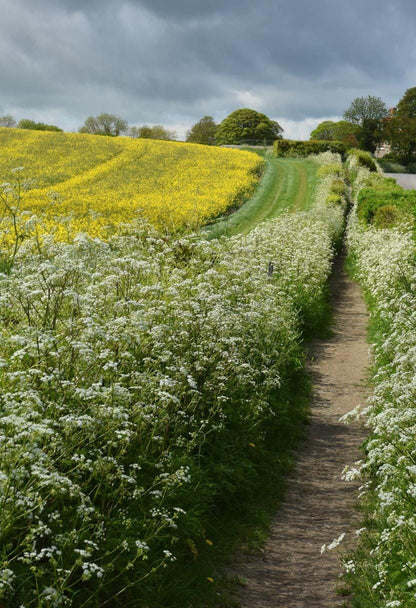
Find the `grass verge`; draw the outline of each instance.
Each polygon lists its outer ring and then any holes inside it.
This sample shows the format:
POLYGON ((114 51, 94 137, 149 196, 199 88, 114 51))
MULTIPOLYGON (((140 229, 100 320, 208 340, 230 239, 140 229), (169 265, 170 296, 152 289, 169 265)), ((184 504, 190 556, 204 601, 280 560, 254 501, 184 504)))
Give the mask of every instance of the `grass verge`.
POLYGON ((205 228, 208 238, 216 238, 220 236, 232 236, 238 234, 246 234, 263 221, 275 218, 285 210, 298 211, 309 209, 312 203, 316 184, 316 174, 318 166, 315 162, 305 159, 279 159, 265 155, 266 169, 262 179, 253 197, 228 217, 221 219, 205 228))

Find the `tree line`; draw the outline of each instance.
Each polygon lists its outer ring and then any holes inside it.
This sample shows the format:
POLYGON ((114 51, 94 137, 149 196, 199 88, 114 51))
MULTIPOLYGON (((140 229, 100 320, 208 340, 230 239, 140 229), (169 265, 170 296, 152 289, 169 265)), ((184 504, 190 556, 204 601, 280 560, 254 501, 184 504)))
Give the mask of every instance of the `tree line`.
MULTIPOLYGON (((416 161, 416 87, 408 89, 396 107, 389 109, 381 98, 370 95, 354 99, 344 113, 342 121, 323 121, 310 133, 310 139, 343 141, 348 147, 356 147, 374 153, 378 145, 386 142, 390 147, 390 157, 406 165, 416 161)), ((212 116, 205 115, 187 131, 185 142, 209 145, 270 145, 277 139, 281 138, 283 130, 279 124, 263 114, 248 108, 242 108, 232 112, 221 123, 216 124, 212 116)), ((114 114, 103 113, 96 116, 88 116, 83 125, 79 128, 79 132, 107 136, 125 135, 134 138, 141 138, 165 140, 177 140, 177 134, 161 125, 129 126, 126 120, 114 114)), ((24 119, 17 123, 12 115, 0 116, 0 126, 28 129, 62 131, 59 127, 24 119)))
MULTIPOLYGON (((186 142, 197 143, 209 145, 272 144, 274 140, 280 137, 283 130, 277 122, 272 120, 263 114, 247 108, 242 108, 233 112, 223 120, 220 124, 216 124, 212 116, 205 116, 192 126, 186 135, 186 142)), ((115 114, 103 113, 96 116, 88 116, 83 125, 79 128, 79 132, 113 137, 123 135, 135 138, 141 138, 173 141, 177 139, 177 134, 161 125, 129 126, 128 122, 115 114)), ((28 119, 22 119, 18 124, 12 115, 0 116, 0 127, 15 127, 25 129, 63 131, 59 127, 37 123, 28 119)))
POLYGON ((13 116, 9 114, 5 114, 7 115, 0 116, 0 127, 16 128, 25 129, 38 130, 47 131, 45 130, 62 132, 64 130, 54 125, 46 124, 42 122, 36 122, 32 120, 24 118, 17 122, 13 116))
POLYGON ((311 139, 340 140, 352 147, 356 147, 374 153, 380 144, 387 144, 390 148, 389 157, 406 165, 416 161, 416 87, 408 88, 398 103, 397 107, 388 108, 382 99, 371 95, 354 99, 343 115, 343 120, 337 122, 325 121, 319 124, 311 133, 311 139))
MULTIPOLYGON (((147 138, 156 139, 175 140, 177 136, 175 132, 164 128, 162 125, 149 126, 145 125, 141 126, 129 126, 127 121, 113 114, 103 113, 97 116, 89 116, 78 130, 79 132, 98 135, 113 136, 126 135, 135 138, 147 138)), ((64 131, 60 127, 39 122, 24 118, 17 122, 11 114, 0 116, 0 127, 17 128, 24 129, 48 131, 64 131)))

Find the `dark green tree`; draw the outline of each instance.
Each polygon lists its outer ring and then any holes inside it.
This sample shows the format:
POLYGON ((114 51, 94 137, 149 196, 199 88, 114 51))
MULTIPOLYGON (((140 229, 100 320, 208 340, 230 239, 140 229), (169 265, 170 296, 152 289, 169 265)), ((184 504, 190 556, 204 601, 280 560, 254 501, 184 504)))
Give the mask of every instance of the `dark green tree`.
POLYGON ((389 117, 383 121, 383 137, 390 145, 391 149, 391 153, 395 155, 397 159, 405 165, 416 161, 416 87, 412 87, 407 90, 399 102, 397 108, 392 108, 389 113, 389 117))
POLYGON ((192 143, 196 143, 210 145, 215 145, 215 135, 217 130, 217 126, 212 116, 205 116, 193 125, 186 135, 186 141, 192 143))
POLYGON ((222 121, 217 130, 216 135, 216 140, 217 144, 245 144, 260 145, 264 143, 270 144, 275 140, 281 137, 283 130, 277 122, 272 120, 265 115, 248 108, 244 108, 235 111, 222 121))
POLYGON ((413 87, 406 90, 405 94, 399 102, 397 108, 397 116, 401 117, 416 118, 416 87, 413 87))
POLYGON ((18 128, 23 129, 36 130, 45 131, 49 131, 62 132, 62 129, 55 125, 51 125, 40 122, 36 122, 32 120, 28 119, 21 119, 17 125, 18 128))
POLYGON ((357 136, 359 145, 362 149, 374 152, 382 136, 381 133, 382 122, 384 118, 388 116, 388 111, 387 107, 380 97, 370 96, 364 97, 360 97, 353 100, 349 107, 344 113, 344 119, 360 127, 357 136))
POLYGON ((83 125, 79 130, 80 133, 86 133, 98 135, 117 136, 127 132, 128 128, 128 123, 123 119, 115 115, 106 113, 103 113, 97 116, 88 116, 83 125))
POLYGON ((397 115, 384 122, 382 134, 384 138, 390 145, 391 151, 397 158, 401 162, 405 165, 416 161, 416 117, 412 117, 397 115))
POLYGON ((360 149, 361 148, 374 154, 378 144, 382 139, 382 124, 380 120, 374 119, 366 119, 363 123, 357 137, 360 149))

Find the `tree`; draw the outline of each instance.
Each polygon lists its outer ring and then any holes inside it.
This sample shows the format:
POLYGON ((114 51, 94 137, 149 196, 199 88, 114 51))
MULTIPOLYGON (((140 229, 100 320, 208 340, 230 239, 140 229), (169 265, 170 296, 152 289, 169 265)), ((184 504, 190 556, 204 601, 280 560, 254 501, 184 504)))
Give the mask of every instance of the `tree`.
POLYGON ((385 140, 390 144, 392 153, 396 156, 399 161, 406 165, 416 160, 416 117, 412 117, 397 115, 387 120, 384 123, 382 132, 385 140))
POLYGON ((62 129, 57 126, 53 125, 46 124, 41 122, 37 123, 35 121, 28 119, 21 119, 18 124, 17 127, 21 129, 37 130, 44 131, 51 131, 62 132, 62 129))
POLYGON ((332 121, 324 121, 319 123, 315 129, 310 133, 310 139, 316 139, 323 140, 327 141, 335 139, 334 134, 334 128, 336 123, 332 121))
POLYGON ((360 147, 371 152, 374 152, 381 137, 381 129, 383 119, 388 116, 388 110, 386 105, 379 97, 371 96, 355 98, 347 110, 344 113, 344 119, 349 122, 358 125, 360 129, 357 134, 357 137, 360 147))
POLYGON ((344 119, 354 124, 361 126, 363 126, 366 121, 373 120, 379 121, 388 115, 388 110, 386 105, 379 97, 371 96, 355 98, 347 110, 344 113, 344 119))
POLYGON ((128 123, 123 119, 115 115, 106 113, 103 113, 97 116, 88 116, 83 125, 79 130, 80 133, 86 133, 98 135, 115 136, 125 133, 128 129, 128 123))
POLYGON ((351 147, 358 146, 357 134, 359 133, 360 127, 357 125, 347 121, 342 120, 337 122, 331 121, 325 121, 319 124, 310 134, 310 139, 314 139, 330 141, 341 141, 351 147))
POLYGON ((216 140, 218 144, 246 144, 260 145, 266 142, 268 144, 281 137, 283 130, 277 122, 272 120, 263 114, 247 108, 236 110, 223 120, 219 126, 216 133, 216 140))
POLYGON ((399 102, 397 108, 397 115, 400 117, 416 118, 416 87, 413 87, 406 90, 405 94, 399 102))
POLYGON ((217 126, 214 121, 212 116, 205 116, 193 125, 186 135, 186 141, 192 143, 196 143, 210 145, 215 145, 215 135, 217 130, 217 126))
POLYGON ((0 117, 0 127, 6 127, 11 128, 16 127, 16 121, 12 115, 8 114, 5 115, 1 116, 0 117))
POLYGON ((401 162, 406 165, 416 160, 416 87, 412 87, 407 90, 399 102, 397 108, 391 108, 389 115, 383 122, 383 134, 384 138, 390 145, 391 151, 397 158, 401 162))
POLYGON ((136 126, 132 126, 129 131, 129 136, 133 138, 138 138, 175 141, 177 137, 176 133, 167 129, 161 125, 157 125, 151 126, 145 125, 140 127, 136 126))

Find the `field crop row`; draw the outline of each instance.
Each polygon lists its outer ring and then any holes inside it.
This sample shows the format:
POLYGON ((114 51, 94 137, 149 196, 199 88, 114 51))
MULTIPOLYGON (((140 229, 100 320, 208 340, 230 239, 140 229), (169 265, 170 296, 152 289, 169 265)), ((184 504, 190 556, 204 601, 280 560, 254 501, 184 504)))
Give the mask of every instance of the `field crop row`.
POLYGON ((206 241, 196 234, 173 240, 137 222, 107 242, 81 235, 71 243, 58 243, 51 238, 24 240, 8 272, 0 275, 0 364, 1 368, 0 469, 1 546, 0 596, 6 607, 99 606, 131 605, 155 608, 186 605, 185 588, 178 582, 202 549, 211 546, 216 509, 241 497, 256 494, 256 482, 265 461, 279 462, 282 446, 290 434, 296 434, 305 414, 303 405, 292 400, 286 388, 303 366, 301 335, 320 319, 335 243, 343 231, 343 206, 325 203, 334 176, 327 175, 320 185, 318 202, 309 212, 286 214, 255 229, 249 235, 206 241))

